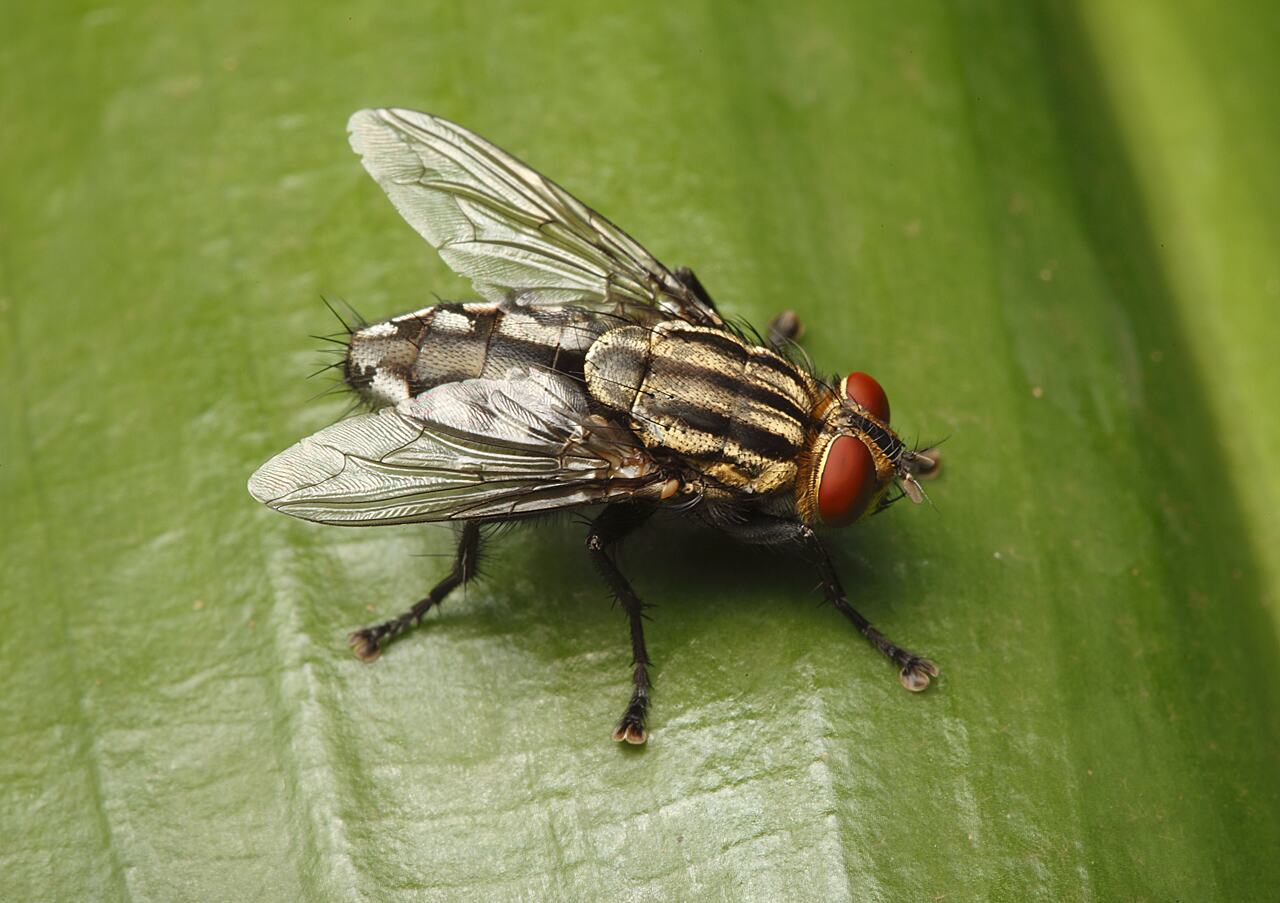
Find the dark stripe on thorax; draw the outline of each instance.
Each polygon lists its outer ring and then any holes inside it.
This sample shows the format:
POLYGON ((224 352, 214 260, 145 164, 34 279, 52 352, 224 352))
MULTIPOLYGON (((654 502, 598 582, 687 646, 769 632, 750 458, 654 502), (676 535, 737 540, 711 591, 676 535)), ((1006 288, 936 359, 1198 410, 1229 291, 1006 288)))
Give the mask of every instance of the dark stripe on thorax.
POLYGON ((774 354, 757 354, 752 355, 751 360, 753 364, 763 366, 777 373, 802 387, 804 386, 804 381, 796 365, 774 354))
POLYGON ((785 462, 793 460, 800 450, 800 446, 781 434, 735 419, 730 425, 729 438, 744 450, 774 461, 785 462))
POLYGON ((731 358, 741 360, 747 353, 746 346, 729 335, 720 333, 689 329, 672 329, 667 332, 664 338, 669 341, 682 341, 707 346, 731 358))
POLYGON ((679 329, 669 331, 664 338, 670 341, 687 341, 712 348, 735 360, 741 360, 745 357, 752 365, 766 367, 800 386, 804 384, 795 365, 767 349, 746 345, 731 335, 700 331, 679 329))
MULTIPOLYGON (((707 367, 667 357, 662 359, 660 377, 688 385, 703 383, 713 388, 716 392, 734 398, 740 396, 765 407, 770 408, 791 419, 803 430, 811 417, 793 401, 769 385, 738 377, 707 367)), ((654 389, 655 403, 661 403, 663 394, 654 389)), ((654 388, 651 380, 646 384, 650 389, 654 388)))
MULTIPOLYGON (((783 462, 792 460, 799 451, 799 447, 782 435, 732 418, 728 415, 692 403, 668 404, 662 408, 662 414, 675 419, 689 428, 732 441, 744 451, 768 459, 783 462)), ((730 459, 739 457, 723 449, 721 454, 730 459)))
MULTIPOLYGON (((693 400, 654 397, 651 403, 641 406, 641 411, 659 420, 669 418, 692 429, 731 441, 745 451, 776 461, 791 461, 800 450, 800 446, 784 435, 756 425, 693 400)), ((726 457, 737 460, 737 455, 726 453, 726 457)))

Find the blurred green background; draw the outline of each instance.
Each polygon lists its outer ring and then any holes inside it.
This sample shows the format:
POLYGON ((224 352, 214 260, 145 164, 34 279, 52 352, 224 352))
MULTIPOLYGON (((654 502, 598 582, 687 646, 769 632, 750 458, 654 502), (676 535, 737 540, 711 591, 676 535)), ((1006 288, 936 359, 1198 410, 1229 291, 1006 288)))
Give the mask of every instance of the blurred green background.
POLYGON ((670 4, 591 12, 569 3, 315 5, 290 3, 6 3, 0 11, 0 549, 0 732, 0 871, 8 899, 111 900, 398 899, 1247 901, 1280 897, 1279 471, 1280 425, 1280 13, 1274 3, 1143 2, 670 4), (399 219, 348 149, 342 125, 356 108, 393 103, 452 117, 523 157, 617 221, 671 265, 692 264, 723 308, 759 323, 790 306, 808 322, 807 348, 824 369, 876 374, 906 435, 949 439, 932 509, 904 507, 830 539, 859 607, 892 636, 941 663, 942 681, 916 698, 817 595, 805 567, 666 524, 629 545, 623 560, 641 594, 659 605, 648 631, 657 687, 649 747, 622 750, 607 738, 628 691, 627 629, 585 559, 575 523, 511 532, 493 543, 484 578, 371 667, 347 653, 344 633, 413 601, 445 571, 452 538, 443 528, 344 530, 292 522, 253 503, 243 483, 260 461, 341 414, 342 399, 315 400, 316 334, 334 329, 321 293, 377 318, 470 292, 399 219))

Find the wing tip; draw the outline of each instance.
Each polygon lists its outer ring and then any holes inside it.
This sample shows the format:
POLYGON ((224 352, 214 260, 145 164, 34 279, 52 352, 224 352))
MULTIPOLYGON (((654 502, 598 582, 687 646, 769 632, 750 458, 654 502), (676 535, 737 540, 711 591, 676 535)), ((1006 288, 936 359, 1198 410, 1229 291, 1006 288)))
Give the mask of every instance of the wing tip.
POLYGON ((413 146, 418 141, 414 137, 417 132, 433 133, 443 121, 433 115, 400 108, 386 107, 360 109, 349 117, 347 124, 349 146, 360 158, 365 169, 390 193, 389 184, 412 181, 422 173, 423 161, 413 146))
POLYGON ((365 139, 371 134, 384 130, 386 126, 382 114, 386 111, 382 108, 367 108, 356 111, 349 117, 346 127, 350 144, 353 150, 362 157, 365 155, 365 139))
POLYGON ((341 453, 308 437, 272 457, 258 468, 248 479, 247 488, 252 497, 273 510, 282 510, 293 493, 328 479, 340 473, 345 459, 341 453))
POLYGON ((275 507, 275 503, 281 496, 279 483, 277 479, 274 466, 276 459, 274 457, 257 469, 250 477, 247 483, 247 489, 250 495, 257 501, 269 507, 275 507))
POLYGON ((346 126, 348 134, 353 136, 371 131, 401 130, 401 123, 421 126, 424 121, 433 124, 445 123, 446 121, 432 114, 400 107, 371 107, 358 110, 350 115, 346 126))

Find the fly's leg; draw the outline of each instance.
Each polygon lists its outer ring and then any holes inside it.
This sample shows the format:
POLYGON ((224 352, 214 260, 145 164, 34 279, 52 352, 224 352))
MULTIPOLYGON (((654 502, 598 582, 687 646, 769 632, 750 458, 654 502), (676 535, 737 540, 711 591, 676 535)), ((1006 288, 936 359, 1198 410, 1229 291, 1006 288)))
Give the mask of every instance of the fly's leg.
POLYGON ((675 271, 676 278, 701 302, 707 307, 716 312, 716 305, 692 269, 682 266, 675 271))
POLYGON ((413 607, 388 621, 353 632, 348 637, 348 644, 357 657, 366 662, 372 662, 380 656, 384 643, 393 639, 412 626, 416 626, 431 608, 441 603, 451 591, 470 580, 475 574, 479 545, 480 529, 477 523, 468 521, 463 526, 452 571, 433 588, 428 595, 416 603, 413 607))
POLYGON ((781 312, 771 319, 767 327, 766 338, 769 346, 777 351, 798 342, 804 332, 804 327, 798 316, 793 310, 788 309, 781 312))
POLYGON ((612 734, 612 739, 638 745, 645 743, 647 736, 645 725, 651 685, 648 673, 649 661, 643 634, 643 604, 617 566, 610 551, 617 543, 646 520, 652 510, 630 505, 610 505, 592 523, 587 540, 587 550, 617 602, 621 604, 629 620, 632 650, 633 678, 633 692, 628 705, 612 734))
POLYGON ((900 668, 899 678, 903 687, 914 692, 923 691, 940 672, 938 666, 928 659, 899 647, 878 630, 850 604, 830 558, 814 530, 803 523, 765 516, 759 516, 745 522, 716 524, 743 542, 770 545, 795 545, 807 550, 817 562, 821 575, 821 585, 828 601, 850 621, 874 647, 900 668))

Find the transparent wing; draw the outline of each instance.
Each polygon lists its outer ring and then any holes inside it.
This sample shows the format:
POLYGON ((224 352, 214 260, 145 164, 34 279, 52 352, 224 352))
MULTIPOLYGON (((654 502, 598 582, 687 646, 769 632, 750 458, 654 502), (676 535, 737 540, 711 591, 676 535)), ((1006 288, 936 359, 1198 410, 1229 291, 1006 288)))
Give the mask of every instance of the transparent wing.
POLYGON ((453 270, 471 279, 476 289, 489 300, 513 298, 523 304, 572 304, 612 308, 638 305, 701 325, 719 326, 722 322, 715 309, 621 229, 515 158, 462 127, 429 114, 397 109, 373 109, 356 112, 348 122, 351 146, 409 224, 434 246, 453 270))
POLYGON ((330 524, 369 525, 468 519, 494 520, 619 499, 660 495, 663 477, 629 432, 589 413, 586 399, 576 382, 555 373, 514 371, 510 380, 478 379, 442 385, 394 407, 344 420, 305 439, 268 461, 249 479, 249 493, 273 509, 307 520, 330 524))

